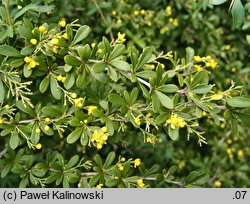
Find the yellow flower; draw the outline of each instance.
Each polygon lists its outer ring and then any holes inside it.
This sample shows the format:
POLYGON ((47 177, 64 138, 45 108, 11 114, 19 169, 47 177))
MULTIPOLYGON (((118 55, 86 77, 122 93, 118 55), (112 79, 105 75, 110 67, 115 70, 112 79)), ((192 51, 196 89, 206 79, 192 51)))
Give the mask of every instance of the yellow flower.
POLYGON ((66 25, 66 21, 63 19, 59 21, 59 26, 61 27, 65 27, 66 25))
POLYGON ((99 184, 95 187, 98 188, 102 188, 103 184, 99 184))
POLYGON ((32 59, 32 60, 28 65, 28 69, 34 68, 39 65, 39 63, 32 59))
POLYGON ((122 24, 122 20, 119 18, 117 21, 118 24, 122 24))
POLYGON ((244 154, 243 150, 240 150, 237 152, 237 156, 240 161, 244 156, 244 154))
POLYGON ((141 178, 137 180, 137 185, 139 188, 143 188, 145 185, 143 182, 143 178, 142 180, 141 178))
POLYGON ((50 118, 46 117, 45 120, 46 123, 48 123, 52 120, 50 118))
POLYGON ((64 33, 62 37, 66 40, 68 39, 68 37, 67 33, 64 33))
POLYGON ((0 118, 0 124, 4 124, 2 123, 4 122, 2 118, 0 118))
POLYGON ((235 67, 232 67, 231 70, 234 74, 237 70, 235 67))
POLYGON ((203 70, 203 68, 199 65, 194 65, 195 70, 198 72, 203 70))
POLYGON ((227 51, 231 49, 231 45, 226 45, 225 47, 225 51, 226 49, 227 51))
POLYGON ((232 144, 233 140, 232 142, 232 139, 227 139, 227 144, 232 144))
POLYGON ((149 143, 153 143, 152 139, 148 137, 147 139, 146 137, 146 142, 149 143))
POLYGON ((38 31, 42 33, 46 31, 46 27, 44 26, 39 26, 38 30, 40 30, 38 31))
POLYGON ((154 63, 153 65, 152 63, 150 66, 151 69, 154 69, 155 67, 154 63))
POLYGON ((121 171, 125 170, 124 169, 123 165, 120 163, 118 165, 118 169, 121 171))
POLYGON ((104 146, 100 143, 97 143, 96 147, 98 148, 96 149, 100 149, 104 146))
POLYGON ((42 145, 43 144, 39 143, 35 145, 36 149, 39 149, 39 151, 42 147, 42 145))
POLYGON ((125 33, 123 34, 122 35, 119 31, 118 34, 118 38, 123 44, 126 40, 125 37, 125 33))
POLYGON ((56 38, 52 38, 51 43, 53 45, 58 45, 59 44, 59 40, 56 38))
POLYGON ((220 188, 222 185, 221 181, 218 180, 214 182, 214 186, 217 188, 220 188))
POLYGON ((118 13, 114 10, 112 12, 113 17, 114 16, 118 13))
POLYGON ((135 119, 135 124, 139 126, 141 125, 141 121, 140 117, 142 116, 137 116, 135 119))
POLYGON ((106 131, 107 133, 107 128, 108 127, 104 126, 101 128, 101 132, 105 133, 106 131))
POLYGON ((152 26, 152 22, 147 22, 147 24, 150 28, 152 26))
POLYGON ((46 131, 50 130, 50 128, 47 124, 44 129, 46 131))
POLYGON ((62 75, 58 75, 56 79, 59 81, 62 81, 63 76, 62 75))
POLYGON ((24 59, 24 61, 27 63, 31 63, 29 62, 33 61, 33 59, 29 57, 26 56, 24 59))
POLYGON ((72 93, 71 96, 74 100, 75 99, 77 98, 77 94, 76 93, 72 93))
POLYGON ((4 107, 6 108, 4 109, 8 109, 6 110, 10 109, 10 107, 7 103, 4 107))
POLYGON ((96 45, 96 43, 91 43, 91 47, 94 48, 96 45))
POLYGON ((145 14, 145 10, 143 9, 139 12, 143 15, 145 14))
POLYGON ((134 163, 134 168, 139 167, 141 164, 141 160, 142 159, 138 158, 136 159, 135 159, 133 163, 134 163))
POLYGON ((227 149, 227 153, 228 155, 232 154, 232 149, 230 148, 227 149))
POLYGON ((62 77, 62 81, 61 79, 62 83, 64 83, 66 79, 66 77, 62 77))
POLYGON ((82 104, 84 99, 82 98, 78 98, 74 99, 74 104, 77 108, 78 107, 80 108, 84 105, 82 104))
POLYGON ((166 15, 168 16, 172 15, 172 10, 171 6, 167 6, 165 10, 166 10, 166 15))
POLYGON ((97 53, 101 54, 103 51, 102 49, 99 49, 98 48, 97 53))
POLYGON ((32 39, 30 40, 31 44, 36 45, 37 44, 37 40, 36 39, 32 39))
POLYGON ((98 108, 96 106, 88 106, 88 115, 90 115, 98 108))
POLYGON ((225 127, 225 123, 221 123, 220 126, 220 128, 224 129, 225 127))
POLYGON ((42 133, 41 132, 40 128, 36 128, 35 132, 38 134, 42 133))
POLYGON ((135 10, 134 13, 134 15, 139 15, 139 11, 137 10, 135 10))
POLYGON ((221 100, 223 98, 223 94, 215 94, 211 96, 212 100, 221 100))
POLYGON ((173 23, 174 19, 173 18, 169 18, 169 22, 172 23, 173 23))
POLYGON ((173 25, 176 27, 178 27, 179 23, 177 17, 175 20, 174 18, 173 25))
POLYGON ((185 127, 186 123, 183 118, 180 117, 176 114, 172 114, 170 118, 165 122, 169 124, 170 124, 171 128, 174 129, 180 127, 182 128, 185 127))
POLYGON ((126 161, 125 157, 123 157, 120 159, 121 162, 125 162, 126 161))
POLYGON ((201 62, 202 60, 203 59, 199 56, 194 56, 194 61, 197 62, 201 62))

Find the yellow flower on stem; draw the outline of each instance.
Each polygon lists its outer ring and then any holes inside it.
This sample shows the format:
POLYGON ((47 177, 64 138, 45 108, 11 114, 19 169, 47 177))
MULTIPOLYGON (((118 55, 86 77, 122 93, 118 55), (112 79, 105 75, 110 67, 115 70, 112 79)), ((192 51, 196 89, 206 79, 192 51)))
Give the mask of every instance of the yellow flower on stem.
POLYGON ((121 34, 122 33, 118 32, 118 38, 123 44, 126 40, 125 37, 125 33, 121 34))
POLYGON ((145 186, 144 181, 143 183, 143 178, 142 180, 141 178, 137 180, 137 187, 142 188, 145 186))
POLYGON ((134 165, 134 168, 139 167, 141 164, 141 160, 142 159, 138 158, 133 161, 134 165))
POLYGON ((35 145, 36 149, 39 149, 39 151, 42 147, 42 145, 43 144, 39 143, 35 145))
POLYGON ((216 94, 213 94, 211 97, 212 100, 221 100, 223 98, 223 94, 218 94, 220 93, 216 94))
POLYGON ((214 186, 217 188, 220 188, 222 185, 221 181, 218 180, 214 182, 214 186))
POLYGON ((139 126, 141 125, 141 121, 140 117, 142 116, 137 116, 135 119, 135 124, 139 126))
POLYGON ((37 44, 37 40, 35 39, 31 39, 30 41, 32 45, 36 45, 37 44))
POLYGON ((66 20, 65 19, 61 19, 58 24, 59 24, 60 27, 65 27, 66 25, 66 20))
POLYGON ((174 129, 179 127, 182 128, 186 126, 186 123, 183 118, 179 117, 177 114, 172 114, 170 118, 165 122, 169 124, 170 124, 171 128, 174 129))
POLYGON ((39 26, 38 30, 40 30, 38 31, 42 33, 46 31, 46 27, 44 26, 39 26))
POLYGON ((103 186, 103 184, 99 184, 95 187, 98 188, 102 188, 103 186))
POLYGON ((90 115, 98 108, 96 106, 88 106, 88 115, 90 115))

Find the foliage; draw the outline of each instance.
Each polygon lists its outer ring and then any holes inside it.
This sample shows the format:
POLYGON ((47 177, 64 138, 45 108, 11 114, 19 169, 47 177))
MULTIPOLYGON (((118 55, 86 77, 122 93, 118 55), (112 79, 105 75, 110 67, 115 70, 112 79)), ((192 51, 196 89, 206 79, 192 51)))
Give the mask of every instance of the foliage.
MULTIPOLYGON (((147 2, 137 3, 133 1, 86 1, 86 10, 84 19, 89 19, 83 25, 76 20, 74 14, 68 10, 55 12, 60 1, 11 1, 5 0, 1 8, 0 83, 0 121, 1 137, 0 151, 1 187, 146 187, 165 187, 174 186, 187 187, 210 186, 218 179, 228 187, 236 185, 250 186, 245 179, 249 174, 245 163, 249 155, 249 148, 243 149, 244 131, 248 131, 250 101, 240 81, 227 83, 216 80, 221 73, 225 77, 220 67, 228 64, 227 60, 233 60, 229 66, 237 66, 238 70, 245 63, 247 52, 238 53, 236 48, 229 52, 228 45, 221 45, 231 37, 225 40, 220 32, 225 23, 220 24, 209 2, 204 2, 200 7, 196 1, 187 1, 169 5, 155 2, 155 9, 162 8, 158 11, 147 8, 147 2), (207 30, 215 33, 202 33, 203 27, 198 24, 206 19, 207 30), (234 184, 230 178, 237 174, 241 175, 234 184), (223 52, 216 52, 215 46, 222 46, 223 52), (177 49, 181 57, 172 51, 165 51, 169 49, 177 49), (210 48, 202 41, 207 36, 210 48), (199 41, 200 45, 197 49, 190 48, 199 41), (192 32, 199 32, 197 40, 192 32), (240 173, 231 169, 239 167, 240 173), (183 32, 183 40, 177 40, 183 32), (70 14, 71 20, 63 18, 70 14), (96 15, 100 19, 93 23, 96 15), (170 39, 170 43, 165 45, 166 39, 170 39), (202 14, 208 10, 209 15, 202 14), (192 20, 188 23, 190 15, 192 20)), ((69 9, 80 9, 81 2, 69 2, 69 9)), ((232 12, 237 1, 233 1, 232 12)), ((245 42, 239 46, 246 46, 245 42)))

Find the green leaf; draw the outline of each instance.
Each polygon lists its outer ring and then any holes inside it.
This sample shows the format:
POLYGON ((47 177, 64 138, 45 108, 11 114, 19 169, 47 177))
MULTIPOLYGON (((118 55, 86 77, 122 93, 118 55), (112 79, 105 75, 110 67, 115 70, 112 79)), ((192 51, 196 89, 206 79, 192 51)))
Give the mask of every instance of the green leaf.
POLYGON ((24 64, 24 60, 22 59, 13 59, 15 60, 11 61, 10 66, 16 68, 22 66, 24 64))
POLYGON ((74 38, 71 44, 72 45, 74 45, 81 41, 87 37, 91 30, 89 26, 84 25, 82 26, 78 29, 74 38))
POLYGON ((94 160, 99 167, 102 168, 103 164, 102 159, 99 154, 96 154, 94 158, 94 160))
POLYGON ((191 89, 195 87, 196 85, 200 84, 207 85, 209 80, 209 79, 208 75, 206 71, 199 71, 201 72, 197 72, 194 77, 192 82, 191 83, 190 87, 191 89))
POLYGON ((235 114, 237 115, 246 127, 250 127, 250 115, 248 114, 240 113, 236 112, 235 114))
POLYGON ((89 45, 87 44, 83 47, 79 47, 77 50, 78 54, 82 60, 86 60, 85 61, 89 59, 91 55, 91 49, 89 45))
POLYGON ((246 38, 248 44, 250 45, 250 35, 247 35, 246 38))
POLYGON ((71 65, 69 66, 79 67, 81 65, 81 61, 80 61, 74 56, 70 55, 66 55, 64 58, 66 64, 71 65))
POLYGON ((234 0, 233 4, 231 8, 231 12, 233 19, 233 24, 235 28, 236 28, 240 27, 243 22, 244 22, 245 14, 244 6, 242 5, 241 0, 234 0))
POLYGON ((14 149, 16 149, 19 144, 20 140, 19 136, 17 132, 12 132, 11 135, 9 143, 11 148, 14 149))
POLYGON ((117 94, 111 93, 108 97, 110 102, 116 105, 121 106, 126 105, 126 103, 124 99, 120 96, 117 94))
POLYGON ((154 112, 158 112, 160 108, 161 103, 156 93, 154 91, 151 97, 152 101, 152 104, 154 112))
POLYGON ((144 70, 144 71, 137 72, 136 75, 145 79, 148 79, 152 77, 155 77, 156 75, 155 71, 148 70, 144 70))
POLYGON ((13 164, 12 163, 8 163, 8 165, 7 163, 1 171, 1 178, 3 178, 9 173, 11 169, 13 164))
POLYGON ((155 91, 156 94, 160 101, 163 106, 169 109, 173 109, 174 108, 174 104, 172 99, 166 95, 158 91, 155 91))
POLYGON ((185 181, 185 185, 200 185, 204 184, 209 180, 209 176, 208 174, 204 172, 192 171, 188 176, 185 181))
POLYGON ((92 68, 94 72, 99 73, 101 73, 105 71, 106 64, 103 62, 98 62, 100 63, 95 63, 92 68))
POLYGON ((0 80, 0 102, 1 104, 4 100, 5 96, 5 91, 3 83, 1 79, 0 80))
POLYGON ((250 98, 240 97, 233 97, 228 99, 227 100, 227 104, 230 106, 239 108, 243 108, 250 107, 250 98))
POLYGON ((62 95, 62 91, 61 90, 58 86, 59 86, 56 81, 56 79, 52 76, 50 76, 50 87, 52 95, 55 99, 60 100, 62 95))
POLYGON ((209 3, 213 5, 219 5, 224 3, 228 0, 209 0, 209 3))
POLYGON ((124 53, 126 49, 124 45, 122 44, 118 44, 120 45, 117 45, 111 53, 109 59, 112 60, 116 58, 124 53))
POLYGON ((31 30, 25 26, 19 26, 18 29, 18 33, 19 31, 20 35, 27 39, 31 39, 33 35, 31 30))
POLYGON ((174 128, 176 129, 171 128, 170 124, 168 127, 168 135, 169 135, 171 139, 175 141, 179 139, 179 128, 174 128))
POLYGON ((48 89, 49 83, 50 81, 48 76, 46 76, 42 81, 39 86, 39 89, 41 93, 47 92, 45 91, 48 89))
POLYGON ((166 93, 175 93, 179 90, 177 86, 174 84, 169 84, 165 85, 158 87, 158 90, 163 92, 166 93))
POLYGON ((80 137, 82 133, 83 129, 82 127, 77 127, 79 128, 76 128, 73 132, 68 135, 67 139, 67 143, 72 144, 76 142, 80 137))
POLYGON ((15 20, 20 17, 28 11, 31 10, 31 11, 42 12, 48 12, 52 10, 53 8, 53 6, 42 6, 34 4, 30 4, 24 7, 14 16, 14 20, 15 20))
POLYGON ((145 65, 143 64, 146 64, 150 58, 151 58, 152 54, 153 51, 151 47, 147 47, 143 49, 143 51, 138 60, 138 63, 136 65, 135 70, 139 69, 145 65))
POLYGON ((22 56, 18 50, 11 46, 7 45, 0 45, 0 55, 15 57, 22 57, 22 56))
POLYGON ((78 162, 80 157, 78 156, 80 155, 77 155, 73 156, 65 166, 66 169, 69 169, 75 166, 78 162))
POLYGON ((29 115, 34 117, 35 116, 34 109, 28 105, 26 102, 25 105, 22 101, 18 100, 20 101, 17 101, 15 105, 17 105, 15 106, 19 108, 17 109, 19 109, 25 113, 27 113, 29 115))
POLYGON ((212 85, 204 85, 200 84, 202 85, 198 85, 192 88, 190 91, 197 94, 202 94, 209 93, 213 87, 212 85))
POLYGON ((114 162, 116 154, 115 156, 115 151, 114 153, 113 151, 109 153, 103 166, 104 170, 105 169, 109 168, 112 163, 114 162))
POLYGON ((64 87, 68 90, 74 85, 75 81, 75 74, 73 71, 72 73, 68 73, 66 76, 66 79, 64 83, 64 87))
POLYGON ((130 67, 129 63, 126 62, 122 60, 116 59, 113 60, 108 63, 110 64, 116 68, 126 71, 130 71, 130 67))

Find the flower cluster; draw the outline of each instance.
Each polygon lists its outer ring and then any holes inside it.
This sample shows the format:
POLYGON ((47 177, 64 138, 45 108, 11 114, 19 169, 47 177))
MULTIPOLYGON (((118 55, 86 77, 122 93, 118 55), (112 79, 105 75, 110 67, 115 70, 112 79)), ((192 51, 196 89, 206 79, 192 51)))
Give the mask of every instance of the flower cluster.
POLYGON ((94 130, 94 131, 91 137, 91 141, 97 149, 101 149, 105 143, 106 144, 107 144, 107 140, 109 136, 109 133, 107 133, 107 127, 105 126, 103 127, 99 130, 94 130))
POLYGON ((181 127, 181 128, 185 127, 186 123, 183 118, 180 117, 176 114, 172 114, 170 118, 166 121, 166 123, 170 124, 171 128, 173 129, 181 127))
POLYGON ((212 68, 213 69, 217 68, 218 64, 210 55, 209 55, 205 57, 195 56, 194 55, 194 59, 193 57, 195 63, 197 64, 193 66, 195 67, 194 68, 197 70, 195 71, 199 71, 203 70, 204 67, 212 68))
POLYGON ((26 62, 28 70, 29 69, 30 69, 34 68, 40 64, 33 59, 34 58, 28 57, 26 56, 24 59, 25 63, 26 62))

